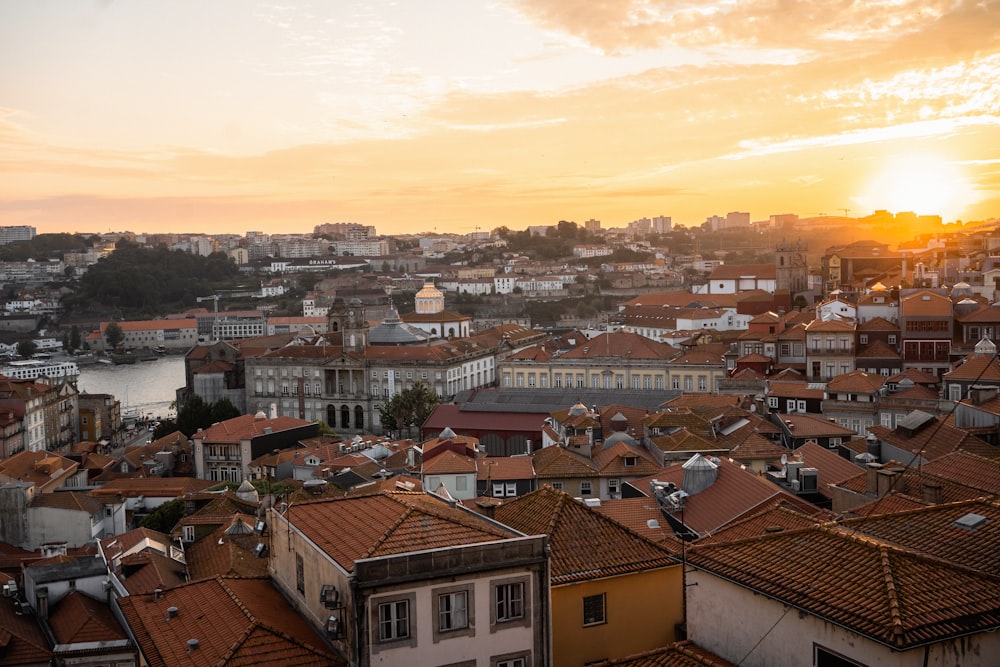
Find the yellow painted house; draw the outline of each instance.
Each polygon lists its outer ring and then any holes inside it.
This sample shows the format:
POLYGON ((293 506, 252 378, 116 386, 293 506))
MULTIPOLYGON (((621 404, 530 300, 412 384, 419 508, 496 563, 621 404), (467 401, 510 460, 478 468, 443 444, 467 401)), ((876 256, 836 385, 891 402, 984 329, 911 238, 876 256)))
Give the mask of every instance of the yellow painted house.
POLYGON ((528 535, 548 534, 550 547, 550 581, 553 664, 568 667, 580 666, 598 661, 624 657, 670 645, 676 640, 675 628, 683 619, 681 564, 670 551, 596 511, 568 494, 547 486, 496 508, 494 519, 528 535))

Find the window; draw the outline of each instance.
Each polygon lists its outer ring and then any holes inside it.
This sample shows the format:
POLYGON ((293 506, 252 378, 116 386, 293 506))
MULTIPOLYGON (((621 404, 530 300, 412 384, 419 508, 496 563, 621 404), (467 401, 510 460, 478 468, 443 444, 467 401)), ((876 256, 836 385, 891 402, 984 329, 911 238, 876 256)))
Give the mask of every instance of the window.
POLYGON ((490 667, 529 667, 530 652, 521 652, 491 657, 490 662, 490 667))
POLYGON ((620 493, 620 479, 613 478, 608 480, 608 488, 609 494, 613 497, 620 493))
POLYGON ((605 594, 586 596, 583 599, 583 626, 602 624, 606 622, 605 615, 605 594))
POLYGON ((590 480, 585 480, 580 482, 580 492, 581 496, 588 496, 592 494, 592 484, 590 480))
POLYGON ((186 525, 182 527, 183 539, 184 542, 193 542, 195 538, 195 533, 193 525, 186 525))
POLYGON ((707 391, 707 380, 705 376, 699 376, 698 381, 698 387, 699 391, 707 391))
POLYGON ((778 397, 771 396, 773 397, 768 397, 768 407, 776 410, 779 406, 778 401, 778 397))
POLYGON ((525 604, 524 595, 525 585, 523 581, 501 583, 493 587, 494 601, 494 617, 496 623, 503 623, 525 618, 525 604))
POLYGON ((301 555, 296 554, 295 558, 296 576, 296 589, 299 593, 304 595, 305 592, 304 587, 304 563, 301 555))
POLYGON ((562 482, 551 482, 551 487, 555 490, 562 491, 564 490, 564 486, 562 482))
POLYGON ((888 343, 891 345, 895 345, 897 341, 896 340, 896 335, 892 334, 891 333, 888 337, 888 343))
POLYGON ((409 638, 410 634, 409 619, 409 600, 404 599, 380 604, 378 606, 378 629, 380 642, 392 641, 409 638))
POLYGON ((813 664, 817 667, 862 667, 862 663, 851 660, 843 656, 822 647, 814 644, 815 656, 813 664))
POLYGON ((807 412, 806 404, 806 400, 798 400, 796 410, 797 408, 797 412, 803 413, 807 412))
POLYGON ((637 461, 638 457, 632 456, 624 456, 624 467, 633 467, 637 465, 637 461))
POLYGON ((438 632, 444 632, 467 628, 469 624, 468 613, 468 594, 465 590, 442 594, 437 596, 437 606, 438 632))
POLYGON ((867 345, 868 343, 868 335, 866 334, 861 334, 859 338, 861 339, 859 341, 861 345, 867 345))
POLYGON ((673 389, 675 390, 680 389, 680 380, 679 376, 673 376, 671 380, 672 388, 673 389))

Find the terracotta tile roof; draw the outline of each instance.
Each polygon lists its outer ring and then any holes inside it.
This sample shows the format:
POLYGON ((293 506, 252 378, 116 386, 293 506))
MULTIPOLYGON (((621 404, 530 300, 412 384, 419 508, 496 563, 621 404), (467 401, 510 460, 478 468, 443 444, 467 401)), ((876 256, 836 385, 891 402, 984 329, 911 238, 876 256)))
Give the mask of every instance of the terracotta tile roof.
POLYGON ((806 438, 835 437, 850 438, 855 435, 853 430, 826 419, 803 413, 780 414, 781 418, 789 428, 792 435, 796 438, 806 438))
POLYGON ((641 433, 643 419, 648 415, 647 409, 619 404, 612 404, 605 406, 599 407, 600 423, 605 439, 614 432, 616 425, 624 425, 627 432, 641 433))
POLYGON ((908 379, 919 385, 928 385, 935 386, 940 383, 940 379, 934 375, 912 368, 908 368, 897 374, 892 375, 886 379, 886 383, 899 383, 904 379, 908 379))
POLYGON ((856 358, 867 359, 891 359, 893 360, 901 358, 898 352, 881 341, 877 340, 863 348, 855 355, 856 358))
POLYGON ((625 302, 622 306, 661 306, 665 305, 679 307, 736 307, 739 295, 729 294, 695 295, 686 290, 669 291, 644 294, 625 302))
POLYGON ((139 527, 113 537, 104 539, 99 542, 99 549, 104 553, 106 561, 110 562, 119 555, 131 553, 140 548, 155 545, 169 545, 172 541, 171 537, 165 533, 147 528, 139 527))
POLYGON ((652 414, 644 420, 644 425, 650 429, 660 429, 669 432, 675 429, 685 428, 700 436, 709 439, 715 439, 714 431, 709 420, 688 407, 671 407, 666 410, 652 414))
POLYGON ((151 667, 241 665, 281 664, 290 667, 345 665, 341 659, 326 648, 325 643, 267 579, 212 578, 165 590, 158 601, 151 596, 130 596, 119 600, 122 611, 138 642, 143 655, 151 667), (189 639, 198 639, 198 648, 188 653, 189 639), (167 622, 169 607, 177 608, 177 615, 167 622))
POLYGON ((832 495, 829 486, 839 484, 844 481, 855 477, 863 468, 820 445, 809 442, 796 449, 791 459, 801 461, 805 467, 817 468, 818 474, 817 484, 819 494, 828 498, 832 495))
POLYGON ((602 499, 599 505, 592 507, 597 512, 613 520, 634 532, 660 545, 676 554, 681 554, 681 540, 676 535, 653 499, 646 497, 636 497, 607 500, 602 499))
MULTIPOLYGON (((817 512, 818 509, 790 494, 761 476, 746 470, 724 458, 719 458, 716 481, 705 489, 687 497, 685 501, 683 523, 701 536, 709 535, 723 528, 732 522, 779 502, 791 503, 803 508, 808 512, 817 512)), ((654 478, 660 482, 672 482, 680 489, 684 488, 684 466, 676 465, 661 470, 654 478)), ((643 487, 637 486, 643 492, 649 494, 649 483, 643 487)))
POLYGON ((922 469, 925 473, 934 475, 965 486, 982 491, 988 494, 1000 494, 1000 462, 995 458, 988 458, 964 451, 957 451, 942 456, 923 465, 922 469))
POLYGON ((709 276, 709 280, 732 279, 737 279, 747 277, 755 277, 759 279, 774 279, 776 275, 776 267, 774 263, 763 263, 759 264, 721 264, 716 267, 709 276))
POLYGON ((598 468, 591 460, 579 454, 572 452, 561 446, 555 445, 538 450, 532 454, 534 468, 538 479, 593 477, 598 475, 598 468))
POLYGON ((594 663, 590 663, 587 667, 736 667, 736 665, 688 641, 681 641, 667 647, 659 648, 631 656, 594 663))
POLYGON ((125 497, 136 497, 141 495, 149 497, 166 497, 173 498, 182 496, 186 494, 207 489, 219 483, 211 481, 192 478, 179 477, 161 478, 123 478, 110 480, 98 488, 92 490, 88 493, 100 499, 108 495, 115 495, 120 494, 125 497))
MULTIPOLYGON (((957 450, 966 448, 966 446, 993 448, 993 446, 966 432, 947 423, 941 418, 926 414, 925 421, 915 434, 899 425, 894 429, 878 426, 869 427, 868 431, 882 441, 930 461, 957 450)), ((910 415, 922 413, 916 412, 910 415)))
POLYGON ((225 576, 262 577, 268 575, 268 558, 257 557, 255 549, 261 538, 253 533, 254 516, 234 515, 227 524, 222 524, 208 535, 185 547, 188 577, 192 580, 215 576, 225 576))
POLYGON ((29 504, 30 507, 41 507, 85 512, 92 516, 100 514, 103 510, 104 504, 98 499, 83 493, 73 492, 59 492, 55 493, 39 493, 34 495, 29 504))
POLYGON ((773 381, 769 382, 767 395, 780 398, 808 399, 823 400, 825 393, 825 384, 793 381, 773 381))
POLYGON ((740 405, 742 401, 741 397, 735 395, 715 394, 699 394, 689 393, 680 395, 665 402, 662 406, 669 409, 686 408, 698 412, 713 412, 740 405))
POLYGON ((49 665, 53 655, 46 638, 34 614, 20 614, 15 607, 14 600, 10 598, 0 598, 0 665, 49 665))
POLYGON ((917 384, 902 390, 888 395, 887 399, 927 400, 937 400, 939 396, 938 392, 924 385, 917 384))
POLYGON ((902 298, 900 304, 900 318, 929 317, 952 317, 953 307, 951 300, 947 297, 930 291, 923 290, 902 298))
POLYGON ((180 585, 187 580, 185 569, 183 564, 159 553, 151 550, 146 550, 122 558, 122 571, 118 573, 119 579, 124 578, 123 584, 130 595, 138 595, 150 593, 157 589, 164 589, 180 585))
POLYGON ((856 327, 858 332, 899 332, 899 326, 881 317, 875 317, 860 324, 856 327))
POLYGON ((553 586, 597 579, 679 565, 669 551, 606 517, 565 493, 547 486, 496 507, 494 519, 528 535, 544 534, 549 535, 551 579, 553 586))
POLYGON ((837 320, 814 320, 806 325, 806 333, 825 332, 855 332, 855 324, 852 322, 837 320))
POLYGON ((30 483, 42 489, 48 486, 59 486, 53 483, 59 479, 65 479, 79 468, 79 463, 50 452, 24 450, 14 455, 0 461, 0 475, 11 479, 30 483))
POLYGON ((660 467, 643 448, 632 446, 622 441, 597 449, 593 456, 593 462, 598 467, 600 475, 606 477, 643 477, 658 471, 660 467), (632 462, 632 465, 626 465, 627 459, 632 462))
POLYGON ((511 456, 509 457, 484 457, 477 459, 477 479, 484 480, 510 481, 515 480, 531 480, 535 478, 535 474, 532 456, 511 456))
MULTIPOLYGON (((975 499, 984 495, 984 491, 927 471, 925 464, 921 470, 905 467, 896 462, 887 462, 883 468, 884 472, 893 474, 892 491, 916 498, 923 498, 923 492, 926 484, 934 484, 940 486, 940 501, 946 503, 975 499)), ((859 475, 835 486, 862 496, 868 495, 867 470, 862 470, 859 475)))
POLYGON ((841 521, 844 530, 859 533, 904 548, 994 575, 1000 572, 1000 501, 981 499, 929 506, 841 521), (971 513, 987 520, 973 530, 955 523, 971 513))
POLYGON ((72 644, 77 643, 125 640, 129 637, 116 619, 107 604, 92 598, 77 590, 71 590, 51 610, 49 621, 57 644, 72 644))
POLYGON ((883 387, 886 383, 886 379, 883 375, 871 374, 861 370, 856 370, 849 373, 836 376, 827 383, 827 392, 850 393, 864 393, 873 394, 883 387))
POLYGON ((499 540, 516 536, 513 532, 505 530, 470 512, 457 508, 424 493, 389 492, 374 495, 354 496, 290 505, 285 515, 290 522, 345 569, 352 572, 355 560, 429 549, 499 540))
POLYGON ((932 504, 917 498, 912 497, 902 493, 892 491, 879 498, 851 509, 849 514, 857 516, 870 516, 884 514, 891 514, 926 507, 932 504))
POLYGON ((976 632, 995 631, 1000 624, 1000 609, 997 605, 1000 575, 976 571, 844 531, 841 527, 820 526, 815 528, 779 533, 732 543, 696 545, 688 550, 689 564, 838 625, 899 651, 976 632))
POLYGON ((749 462, 755 460, 778 460, 784 454, 788 454, 788 449, 778 444, 757 433, 752 433, 738 444, 729 448, 729 455, 735 460, 741 462, 749 462))
POLYGON ((313 423, 308 421, 286 416, 280 416, 272 419, 248 414, 236 417, 213 425, 196 433, 191 437, 200 439, 205 443, 236 443, 269 433, 277 433, 309 425, 313 423))
POLYGON ((421 474, 426 475, 459 474, 476 472, 477 468, 476 458, 472 457, 449 450, 447 450, 434 457, 429 461, 425 460, 421 468, 421 474))
POLYGON ((963 316, 956 316, 956 320, 965 323, 973 324, 984 323, 993 323, 1000 322, 1000 307, 994 304, 984 304, 976 310, 963 316))
POLYGON ((703 346, 699 346, 671 360, 671 363, 678 364, 700 365, 723 364, 724 360, 721 354, 709 349, 703 349, 703 346))
POLYGON ((617 331, 601 334, 590 340, 585 340, 563 354, 562 359, 592 359, 612 357, 626 357, 630 359, 651 360, 668 360, 676 354, 676 349, 668 344, 655 341, 636 333, 624 331, 617 331))
POLYGON ((756 513, 734 522, 714 534, 700 538, 696 543, 703 544, 733 542, 780 532, 797 530, 818 525, 824 521, 833 520, 834 514, 827 512, 812 514, 803 512, 801 508, 789 503, 778 502, 756 513))
POLYGON ((966 357, 959 366, 945 373, 943 377, 946 380, 959 381, 990 382, 994 383, 1000 381, 1000 362, 995 355, 979 354, 973 354, 966 357))
POLYGON ((708 440, 701 436, 686 429, 683 429, 671 434, 652 437, 650 442, 661 451, 666 452, 716 452, 720 453, 728 451, 728 447, 716 440, 708 440))

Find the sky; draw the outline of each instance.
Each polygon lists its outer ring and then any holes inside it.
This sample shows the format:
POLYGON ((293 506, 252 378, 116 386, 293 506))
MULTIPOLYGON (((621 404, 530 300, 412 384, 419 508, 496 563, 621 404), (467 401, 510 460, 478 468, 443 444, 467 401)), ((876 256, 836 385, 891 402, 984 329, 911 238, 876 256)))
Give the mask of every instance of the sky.
POLYGON ((602 0, 316 0, 0 0, 0 225, 33 225, 40 232, 307 233, 326 222, 360 222, 383 234, 465 232, 598 219, 606 229, 660 214, 688 227, 731 211, 748 211, 754 221, 776 214, 865 216, 878 209, 942 216, 945 222, 1000 218, 1000 0, 814 0, 602 0))

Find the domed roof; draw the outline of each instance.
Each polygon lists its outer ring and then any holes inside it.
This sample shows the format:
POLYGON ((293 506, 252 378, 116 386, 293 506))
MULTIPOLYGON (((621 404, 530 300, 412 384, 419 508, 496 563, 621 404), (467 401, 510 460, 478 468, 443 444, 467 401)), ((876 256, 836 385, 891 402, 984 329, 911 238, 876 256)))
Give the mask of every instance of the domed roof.
POLYGON ((442 297, 443 293, 431 282, 425 282, 423 286, 416 295, 416 298, 433 298, 442 297))
POLYGON ((359 307, 363 306, 363 302, 357 297, 353 297, 348 301, 348 305, 352 307, 359 307))

